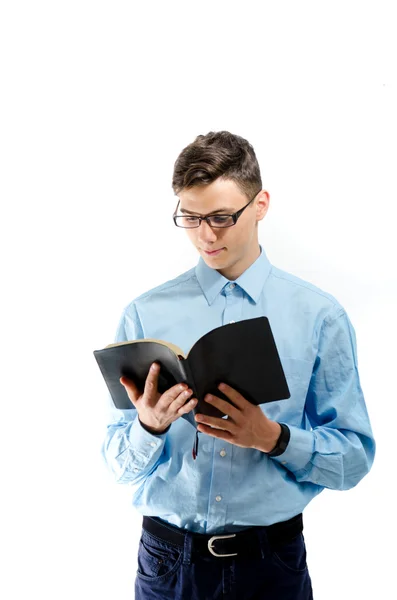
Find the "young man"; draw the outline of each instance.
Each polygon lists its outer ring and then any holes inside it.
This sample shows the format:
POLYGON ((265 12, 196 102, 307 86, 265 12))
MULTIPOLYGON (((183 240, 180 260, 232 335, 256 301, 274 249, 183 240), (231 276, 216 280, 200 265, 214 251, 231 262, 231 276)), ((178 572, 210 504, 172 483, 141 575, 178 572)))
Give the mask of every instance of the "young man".
POLYGON ((146 337, 171 341, 187 352, 197 339, 214 328, 239 320, 268 316, 291 394, 290 399, 254 406, 229 386, 222 389, 232 404, 215 397, 207 399, 228 418, 195 417, 199 424, 200 451, 195 461, 192 456, 192 426, 179 416, 192 410, 197 401, 177 385, 160 396, 157 390, 158 367, 149 373, 142 396, 132 381, 120 378, 135 409, 115 412, 115 420, 109 425, 103 449, 104 459, 118 482, 131 486, 134 506, 143 516, 135 586, 135 600, 162 599, 308 600, 313 597, 303 534, 302 511, 324 488, 344 490, 354 487, 368 472, 373 464, 375 445, 358 374, 355 332, 345 310, 334 297, 300 278, 272 266, 258 240, 258 222, 265 218, 269 205, 269 193, 263 189, 258 163, 252 146, 242 138, 224 131, 199 136, 181 152, 174 167, 173 188, 179 199, 174 215, 175 224, 184 229, 201 256, 196 267, 136 298, 123 310, 115 341, 124 341, 146 337))

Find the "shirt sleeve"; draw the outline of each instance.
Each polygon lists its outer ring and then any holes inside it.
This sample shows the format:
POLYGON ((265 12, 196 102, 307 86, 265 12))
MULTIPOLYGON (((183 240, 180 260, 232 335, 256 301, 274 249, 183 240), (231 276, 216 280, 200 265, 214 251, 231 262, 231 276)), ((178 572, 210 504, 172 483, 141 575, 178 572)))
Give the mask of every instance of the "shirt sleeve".
MULTIPOLYGON (((163 450, 168 429, 163 434, 152 434, 142 426, 135 408, 122 410, 115 407, 109 392, 107 398, 109 419, 104 441, 101 448, 101 453, 108 469, 115 478, 117 483, 126 484, 140 484, 145 480, 149 473, 155 469, 163 450)), ((114 343, 144 338, 143 331, 135 305, 131 303, 123 312, 117 327, 114 343)))
POLYGON ((345 311, 340 307, 332 315, 324 319, 319 335, 318 350, 306 399, 305 409, 311 430, 287 424, 290 429, 290 439, 286 450, 278 456, 271 459, 277 461, 294 474, 298 482, 310 482, 326 488, 344 490, 352 488, 370 471, 375 455, 375 443, 360 382, 357 363, 356 340, 354 329, 345 311))

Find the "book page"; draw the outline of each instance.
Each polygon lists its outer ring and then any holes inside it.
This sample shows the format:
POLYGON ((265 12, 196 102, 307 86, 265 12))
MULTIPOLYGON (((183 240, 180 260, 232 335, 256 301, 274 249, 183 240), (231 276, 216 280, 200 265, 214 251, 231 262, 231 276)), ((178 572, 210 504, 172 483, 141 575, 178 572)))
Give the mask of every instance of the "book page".
POLYGON ((180 355, 184 358, 186 358, 184 353, 183 352, 179 347, 172 343, 161 340, 153 339, 151 339, 147 338, 149 339, 130 340, 125 342, 113 343, 106 346, 106 348, 128 344, 146 342, 154 342, 163 345, 167 346, 170 350, 174 352, 177 356, 180 355))

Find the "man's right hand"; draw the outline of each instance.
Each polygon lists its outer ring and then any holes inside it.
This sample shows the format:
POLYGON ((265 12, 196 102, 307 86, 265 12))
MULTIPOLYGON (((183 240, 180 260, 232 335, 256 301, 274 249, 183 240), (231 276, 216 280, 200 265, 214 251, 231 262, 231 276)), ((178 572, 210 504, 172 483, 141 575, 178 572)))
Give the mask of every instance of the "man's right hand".
POLYGON ((142 424, 151 432, 155 434, 161 434, 167 429, 169 425, 181 416, 190 412, 197 403, 197 399, 193 398, 185 405, 186 401, 193 392, 186 384, 178 384, 172 387, 161 395, 158 391, 158 379, 160 367, 157 363, 153 363, 145 382, 144 392, 141 396, 140 393, 134 382, 126 377, 121 377, 120 382, 125 388, 129 398, 138 412, 139 418, 142 424))

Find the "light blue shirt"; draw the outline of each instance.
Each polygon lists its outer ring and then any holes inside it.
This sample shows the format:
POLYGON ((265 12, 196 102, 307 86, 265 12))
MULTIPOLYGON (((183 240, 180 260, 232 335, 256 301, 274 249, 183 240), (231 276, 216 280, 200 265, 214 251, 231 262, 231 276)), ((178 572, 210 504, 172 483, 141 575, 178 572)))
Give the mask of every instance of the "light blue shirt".
POLYGON ((133 506, 143 515, 156 516, 169 523, 194 532, 220 534, 286 520, 301 512, 313 498, 325 488, 346 490, 356 485, 369 471, 374 460, 375 444, 359 379, 354 329, 344 309, 334 297, 310 283, 271 265, 261 246, 261 256, 233 283, 206 265, 201 256, 196 267, 138 297, 124 308, 116 333, 115 342, 146 338, 162 339, 177 344, 186 355, 195 342, 208 331, 228 323, 263 316, 268 317, 291 394, 291 398, 259 405, 268 418, 288 424, 291 434, 287 449, 277 457, 271 458, 257 449, 241 447, 199 432, 199 452, 196 460, 191 456, 195 430, 188 421, 179 417, 164 434, 154 435, 145 430, 140 423, 135 409, 119 410, 112 406, 102 452, 105 461, 116 482, 130 486, 133 506))

